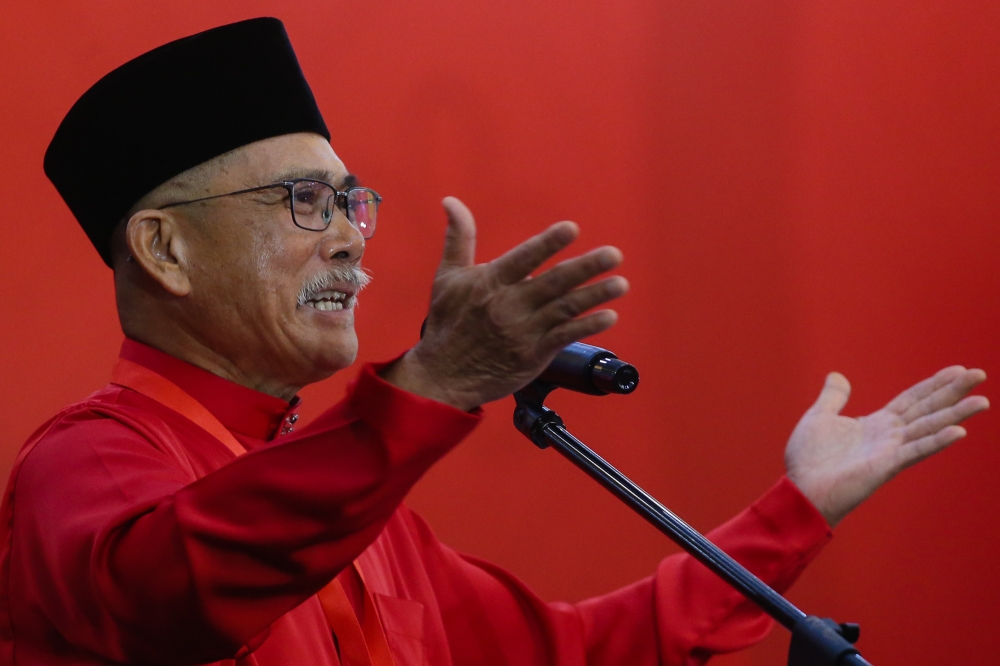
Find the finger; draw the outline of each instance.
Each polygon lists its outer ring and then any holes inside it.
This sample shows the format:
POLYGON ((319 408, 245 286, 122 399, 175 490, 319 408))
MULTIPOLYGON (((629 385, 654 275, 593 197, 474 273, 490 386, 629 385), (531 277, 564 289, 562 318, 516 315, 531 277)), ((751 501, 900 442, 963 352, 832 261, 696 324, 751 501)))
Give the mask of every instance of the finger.
POLYGON ((956 441, 965 437, 968 433, 962 426, 954 425, 901 447, 898 451, 894 473, 906 468, 946 448, 956 441))
POLYGON ((924 416, 913 421, 904 428, 904 442, 914 441, 935 433, 949 426, 958 424, 976 414, 989 408, 989 400, 983 396, 971 396, 954 405, 924 416))
POLYGON ((926 397, 955 378, 966 369, 962 366, 951 366, 941 370, 931 377, 924 380, 902 392, 886 405, 885 409, 894 413, 901 415, 914 404, 926 397))
POLYGON ((511 284, 521 281, 548 259, 574 241, 579 234, 579 227, 573 222, 560 222, 550 227, 545 231, 523 242, 489 264, 500 284, 511 284))
POLYGON ((448 218, 443 254, 440 266, 441 270, 453 268, 472 266, 475 260, 476 227, 473 215, 466 205, 455 197, 446 197, 442 202, 448 218))
POLYGON ((827 375, 824 386, 817 400, 809 411, 833 414, 839 414, 848 401, 851 391, 850 383, 845 376, 837 372, 833 372, 827 375))
POLYGON ((546 304, 535 316, 535 320, 545 329, 551 328, 573 319, 585 312, 598 305, 623 296, 629 290, 629 283, 624 277, 615 276, 591 285, 574 290, 557 299, 546 304))
POLYGON ((969 393, 975 387, 985 380, 985 373, 980 370, 965 370, 950 382, 939 388, 929 395, 913 404, 904 412, 900 416, 904 423, 909 423, 919 418, 955 404, 969 393))
POLYGON ((620 265, 623 259, 621 251, 614 247, 607 246, 590 251, 585 254, 563 262, 537 276, 521 287, 529 305, 540 306, 567 293, 574 288, 600 274, 613 269, 620 265))
POLYGON ((540 345, 551 353, 557 352, 567 345, 581 339, 604 331, 614 326, 618 319, 618 314, 613 310, 602 310, 569 321, 550 330, 541 340, 540 345))

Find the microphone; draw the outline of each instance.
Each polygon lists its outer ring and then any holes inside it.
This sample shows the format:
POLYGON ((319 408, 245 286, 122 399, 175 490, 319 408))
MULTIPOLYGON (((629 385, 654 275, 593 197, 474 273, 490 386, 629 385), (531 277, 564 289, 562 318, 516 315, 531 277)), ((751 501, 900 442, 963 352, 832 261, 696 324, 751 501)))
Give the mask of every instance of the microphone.
POLYGON ((564 348, 536 380, 545 383, 590 395, 629 394, 637 388, 640 375, 635 367, 620 360, 609 350, 575 341, 564 348))
MULTIPOLYGON (((587 394, 602 396, 610 393, 629 394, 637 388, 639 375, 635 367, 618 359, 616 355, 609 350, 579 342, 574 342, 564 348, 535 381, 549 384, 553 386, 587 394)), ((420 338, 423 338, 427 323, 425 318, 420 329, 420 338)))

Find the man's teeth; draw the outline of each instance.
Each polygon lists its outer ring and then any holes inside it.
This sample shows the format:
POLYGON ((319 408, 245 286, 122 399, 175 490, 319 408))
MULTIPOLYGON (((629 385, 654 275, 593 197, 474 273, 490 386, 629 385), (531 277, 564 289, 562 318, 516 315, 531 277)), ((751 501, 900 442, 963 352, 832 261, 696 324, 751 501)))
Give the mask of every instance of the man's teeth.
POLYGON ((330 301, 308 301, 306 305, 322 311, 342 310, 345 307, 342 303, 330 301))
POLYGON ((309 306, 322 311, 343 310, 349 296, 345 293, 337 291, 322 291, 306 301, 305 305, 309 306))

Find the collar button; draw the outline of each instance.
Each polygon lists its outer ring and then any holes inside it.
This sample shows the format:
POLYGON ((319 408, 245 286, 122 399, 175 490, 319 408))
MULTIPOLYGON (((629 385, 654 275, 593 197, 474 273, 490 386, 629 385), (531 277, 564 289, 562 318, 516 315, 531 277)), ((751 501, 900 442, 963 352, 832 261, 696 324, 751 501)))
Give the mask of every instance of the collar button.
POLYGON ((294 430, 293 424, 297 422, 299 418, 298 414, 294 413, 286 416, 282 423, 282 427, 279 434, 282 435, 286 435, 290 433, 294 430))

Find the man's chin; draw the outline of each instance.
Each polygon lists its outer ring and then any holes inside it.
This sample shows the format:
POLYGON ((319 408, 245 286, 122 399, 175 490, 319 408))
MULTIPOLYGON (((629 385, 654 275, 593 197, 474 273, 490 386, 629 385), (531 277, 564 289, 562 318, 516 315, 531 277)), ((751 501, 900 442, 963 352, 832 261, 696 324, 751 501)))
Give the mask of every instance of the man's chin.
MULTIPOLYGON (((300 319, 296 330, 289 330, 287 334, 297 354, 299 363, 305 361, 307 368, 302 368, 308 376, 308 383, 318 382, 353 364, 356 359, 358 350, 358 340, 353 324, 353 312, 345 311, 346 317, 321 317, 306 313, 308 321, 304 322, 300 319)), ((332 314, 320 312, 323 315, 332 314)))
POLYGON ((351 328, 349 339, 345 340, 343 335, 334 340, 329 339, 334 336, 324 336, 327 340, 317 340, 314 353, 310 355, 313 361, 312 365, 318 378, 312 381, 320 381, 327 378, 335 373, 352 365, 356 359, 358 348, 357 341, 351 328))

